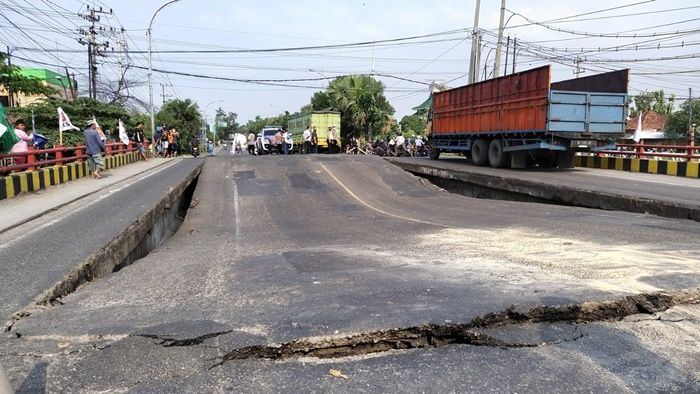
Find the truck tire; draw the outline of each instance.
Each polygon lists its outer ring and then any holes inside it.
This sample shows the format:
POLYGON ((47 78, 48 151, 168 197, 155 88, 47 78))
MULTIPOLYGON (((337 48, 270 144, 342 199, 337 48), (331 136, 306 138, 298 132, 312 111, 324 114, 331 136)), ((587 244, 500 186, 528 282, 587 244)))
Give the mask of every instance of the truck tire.
POLYGON ((471 154, 473 163, 479 166, 483 166, 487 165, 489 161, 488 148, 488 144, 487 140, 483 139, 476 139, 472 145, 471 150, 471 154))
POLYGON ((440 151, 439 149, 431 145, 429 148, 429 158, 433 160, 438 160, 441 152, 440 151))
POLYGON ((495 139, 490 142, 488 152, 488 160, 491 167, 496 168, 503 168, 509 166, 509 153, 504 151, 504 145, 502 141, 497 139, 495 139))

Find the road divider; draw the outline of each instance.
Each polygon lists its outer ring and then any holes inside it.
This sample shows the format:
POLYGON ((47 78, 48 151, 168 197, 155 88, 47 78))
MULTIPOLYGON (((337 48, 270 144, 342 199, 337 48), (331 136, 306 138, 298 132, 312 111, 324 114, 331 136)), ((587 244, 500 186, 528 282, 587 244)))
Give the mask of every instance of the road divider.
POLYGON ((689 162, 685 161, 661 160, 628 158, 612 157, 580 156, 575 156, 575 167, 582 167, 644 173, 667 175, 694 178, 699 178, 700 162, 694 161, 689 162))

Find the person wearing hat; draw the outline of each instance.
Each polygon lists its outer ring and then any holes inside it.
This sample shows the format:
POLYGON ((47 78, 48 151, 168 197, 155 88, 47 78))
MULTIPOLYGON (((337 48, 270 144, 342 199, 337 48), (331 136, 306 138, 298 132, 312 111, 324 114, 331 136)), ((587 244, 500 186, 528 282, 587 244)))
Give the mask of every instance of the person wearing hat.
POLYGON ((86 148, 86 152, 89 170, 93 178, 98 179, 102 177, 98 174, 103 167, 102 154, 105 148, 105 145, 96 128, 96 122, 90 119, 87 123, 87 127, 84 132, 84 143, 86 148))

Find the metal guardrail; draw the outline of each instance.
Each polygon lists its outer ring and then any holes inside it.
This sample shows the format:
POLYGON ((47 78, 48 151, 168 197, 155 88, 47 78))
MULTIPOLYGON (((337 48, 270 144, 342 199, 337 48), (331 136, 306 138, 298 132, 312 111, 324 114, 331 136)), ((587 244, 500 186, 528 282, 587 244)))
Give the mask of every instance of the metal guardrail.
MULTIPOLYGON (((18 153, 0 154, 0 175, 6 175, 12 172, 33 171, 37 168, 58 165, 63 165, 74 162, 81 162, 86 159, 85 146, 81 145, 73 147, 62 147, 57 145, 56 147, 45 149, 35 149, 30 146, 27 153, 18 153), (19 164, 16 163, 18 157, 26 157, 25 164, 19 164)), ((106 156, 117 155, 136 151, 136 143, 131 140, 128 146, 120 142, 106 142, 104 154, 106 156)), ((143 147, 148 148, 147 142, 143 147)))
POLYGON ((700 146, 690 145, 661 145, 639 144, 616 144, 617 149, 595 151, 596 155, 603 155, 617 157, 645 159, 660 160, 666 160, 673 159, 677 161, 685 161, 700 160, 700 146))

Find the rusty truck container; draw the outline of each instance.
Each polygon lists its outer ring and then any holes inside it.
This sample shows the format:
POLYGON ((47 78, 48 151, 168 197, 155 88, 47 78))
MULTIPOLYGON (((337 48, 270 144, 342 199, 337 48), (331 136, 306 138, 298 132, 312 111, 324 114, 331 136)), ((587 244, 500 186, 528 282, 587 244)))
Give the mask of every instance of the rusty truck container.
POLYGON ((481 133, 511 131, 544 131, 546 126, 548 97, 550 82, 550 65, 538 68, 437 93, 433 96, 433 134, 481 133))
POLYGON ((431 157, 436 159, 441 152, 461 152, 479 165, 524 167, 524 161, 534 157, 540 165, 572 166, 574 150, 590 149, 622 136, 626 125, 628 70, 622 70, 581 78, 551 83, 551 69, 548 65, 537 68, 440 92, 434 93, 430 133, 431 157))

